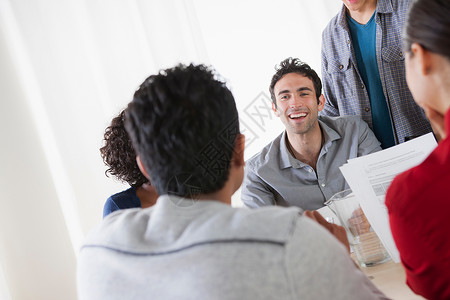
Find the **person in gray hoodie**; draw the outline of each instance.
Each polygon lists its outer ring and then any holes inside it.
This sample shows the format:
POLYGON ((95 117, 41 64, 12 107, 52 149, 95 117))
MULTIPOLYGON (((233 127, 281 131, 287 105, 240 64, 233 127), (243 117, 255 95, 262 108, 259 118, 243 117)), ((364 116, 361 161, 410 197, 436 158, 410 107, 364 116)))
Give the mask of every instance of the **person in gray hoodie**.
POLYGON ((136 92, 125 117, 125 124, 138 156, 138 165, 143 173, 153 184, 160 196, 154 206, 144 209, 121 210, 105 218, 86 238, 80 252, 78 264, 78 287, 79 299, 322 299, 387 299, 357 267, 350 257, 344 228, 327 223, 317 214, 311 213, 323 226, 302 214, 299 208, 268 207, 255 210, 231 207, 231 196, 241 185, 244 174, 244 137, 240 134, 238 114, 233 96, 225 84, 211 68, 201 65, 179 65, 148 77, 136 92))

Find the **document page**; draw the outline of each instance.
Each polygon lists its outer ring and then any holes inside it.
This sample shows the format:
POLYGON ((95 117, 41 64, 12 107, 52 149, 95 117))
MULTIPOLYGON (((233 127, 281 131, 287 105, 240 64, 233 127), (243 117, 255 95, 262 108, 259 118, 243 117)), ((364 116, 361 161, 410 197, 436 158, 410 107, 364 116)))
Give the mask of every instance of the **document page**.
POLYGON ((419 164, 433 151, 437 144, 432 133, 430 133, 409 141, 381 151, 361 157, 348 160, 348 163, 343 165, 340 169, 353 192, 360 202, 361 207, 372 227, 379 237, 388 252, 391 256, 394 262, 400 262, 399 254, 392 237, 389 224, 387 209, 385 205, 385 195, 388 188, 395 176, 419 164))

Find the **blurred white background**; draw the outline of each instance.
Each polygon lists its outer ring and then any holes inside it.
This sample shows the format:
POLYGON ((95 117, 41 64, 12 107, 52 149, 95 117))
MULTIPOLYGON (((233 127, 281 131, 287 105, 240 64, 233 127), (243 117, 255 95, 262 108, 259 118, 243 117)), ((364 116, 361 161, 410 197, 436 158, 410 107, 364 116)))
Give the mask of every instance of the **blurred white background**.
MULTIPOLYGON (((1 108, 0 196, 2 208, 0 212, 0 299, 76 299, 76 257, 83 238, 92 227, 101 221, 103 204, 107 197, 128 187, 104 175, 105 168, 99 153, 104 131, 113 117, 128 103, 139 84, 149 75, 178 63, 210 63, 227 79, 234 94, 240 114, 241 126, 247 137, 246 159, 250 157, 283 131, 283 126, 270 110, 271 105, 268 88, 276 64, 286 57, 297 57, 308 63, 320 74, 321 32, 328 22, 340 9, 342 2, 338 0, 223 1, 199 0, 0 0, 0 90, 1 108)), ((240 205, 239 192, 233 198, 233 205, 240 205)))

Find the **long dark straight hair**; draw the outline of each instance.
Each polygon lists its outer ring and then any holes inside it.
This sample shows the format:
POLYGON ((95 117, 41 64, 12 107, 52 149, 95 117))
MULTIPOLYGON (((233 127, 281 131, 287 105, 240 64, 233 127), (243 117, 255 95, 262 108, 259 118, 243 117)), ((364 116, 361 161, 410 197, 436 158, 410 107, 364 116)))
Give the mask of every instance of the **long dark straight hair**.
POLYGON ((418 43, 427 50, 446 57, 450 59, 450 0, 417 0, 412 3, 407 20, 405 34, 405 43, 406 51, 410 51, 412 43, 418 43))

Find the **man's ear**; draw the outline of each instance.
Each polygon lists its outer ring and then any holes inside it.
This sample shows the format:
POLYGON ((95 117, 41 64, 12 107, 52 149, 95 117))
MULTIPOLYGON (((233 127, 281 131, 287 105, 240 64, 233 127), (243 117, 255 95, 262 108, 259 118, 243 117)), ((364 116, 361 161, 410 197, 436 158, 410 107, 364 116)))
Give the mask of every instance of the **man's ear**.
POLYGON ((279 117, 279 113, 273 101, 272 104, 272 109, 277 117, 279 117))
POLYGON ((324 107, 325 103, 325 98, 323 94, 321 96, 320 94, 318 106, 318 111, 322 111, 324 107))
POLYGON ((145 168, 141 160, 139 154, 136 158, 136 161, 139 168, 142 174, 148 179, 149 179, 149 177, 148 173, 145 168))
POLYGON ((234 165, 239 167, 245 165, 244 155, 245 145, 245 136, 242 134, 238 134, 236 138, 235 143, 232 160, 232 162, 234 165))

